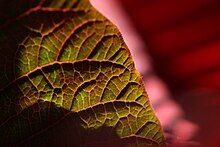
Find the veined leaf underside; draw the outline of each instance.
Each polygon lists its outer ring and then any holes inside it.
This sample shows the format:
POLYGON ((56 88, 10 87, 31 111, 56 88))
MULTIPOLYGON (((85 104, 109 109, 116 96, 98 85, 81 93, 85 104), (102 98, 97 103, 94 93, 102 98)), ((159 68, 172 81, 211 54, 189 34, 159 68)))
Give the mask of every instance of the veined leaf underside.
POLYGON ((5 7, 0 10, 0 105, 0 145, 42 145, 87 146, 91 145, 140 146, 164 146, 164 139, 159 122, 154 113, 149 103, 140 75, 136 70, 129 51, 122 38, 117 28, 109 21, 93 8, 87 0, 26 0, 20 1, 14 0, 10 1, 2 0, 0 4, 5 7))

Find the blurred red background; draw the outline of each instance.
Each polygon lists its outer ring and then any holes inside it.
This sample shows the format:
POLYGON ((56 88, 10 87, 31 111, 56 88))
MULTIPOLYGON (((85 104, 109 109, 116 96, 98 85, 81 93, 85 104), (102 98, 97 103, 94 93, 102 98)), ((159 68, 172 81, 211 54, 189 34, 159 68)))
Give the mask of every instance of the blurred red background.
POLYGON ((143 38, 148 47, 148 51, 153 59, 154 68, 159 76, 167 83, 175 99, 184 108, 187 118, 200 126, 200 131, 196 136, 195 140, 201 143, 202 146, 220 146, 219 131, 220 133, 220 48, 220 0, 154 0, 120 0, 135 26, 143 38))

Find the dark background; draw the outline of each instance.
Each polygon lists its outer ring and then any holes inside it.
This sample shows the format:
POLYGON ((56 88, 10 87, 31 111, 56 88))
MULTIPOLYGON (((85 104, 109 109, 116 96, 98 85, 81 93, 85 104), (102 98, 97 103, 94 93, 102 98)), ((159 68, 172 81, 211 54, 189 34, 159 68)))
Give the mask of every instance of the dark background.
POLYGON ((120 0, 138 31, 139 31, 148 47, 147 52, 153 57, 154 68, 159 76, 167 83, 175 99, 181 106, 184 110, 186 114, 186 118, 194 122, 200 126, 200 130, 193 140, 200 142, 202 146, 220 146, 220 139, 219 135, 220 129, 220 0, 134 0, 120 0))

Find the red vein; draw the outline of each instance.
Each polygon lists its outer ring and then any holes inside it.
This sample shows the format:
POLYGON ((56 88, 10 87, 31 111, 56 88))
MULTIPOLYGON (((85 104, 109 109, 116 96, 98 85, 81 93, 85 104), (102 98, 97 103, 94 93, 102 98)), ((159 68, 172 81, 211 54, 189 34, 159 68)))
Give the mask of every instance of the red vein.
POLYGON ((8 87, 14 83, 15 83, 20 80, 24 78, 29 76, 31 74, 37 71, 42 71, 43 73, 42 68, 43 68, 54 65, 55 64, 61 64, 59 65, 66 64, 74 64, 80 62, 86 61, 93 62, 107 62, 121 66, 122 66, 127 69, 127 68, 122 65, 122 64, 112 61, 106 60, 102 60, 86 59, 81 59, 83 60, 79 60, 72 62, 66 61, 64 62, 56 61, 40 66, 36 68, 31 71, 27 72, 26 74, 22 75, 19 77, 18 77, 11 82, 9 83, 4 87, 0 89, 0 92, 5 90, 8 87))

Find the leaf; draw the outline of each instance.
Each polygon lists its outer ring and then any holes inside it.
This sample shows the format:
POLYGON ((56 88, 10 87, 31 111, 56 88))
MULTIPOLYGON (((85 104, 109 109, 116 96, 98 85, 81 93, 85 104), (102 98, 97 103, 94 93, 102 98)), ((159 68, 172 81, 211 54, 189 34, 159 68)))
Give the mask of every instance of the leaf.
POLYGON ((151 107, 140 76, 136 70, 129 51, 116 27, 93 8, 87 0, 34 0, 36 1, 25 0, 21 1, 15 0, 10 1, 2 0, 0 3, 4 7, 0 9, 0 104, 0 146, 10 145, 33 146, 91 146, 160 146, 165 145, 163 136, 160 124, 151 107))

